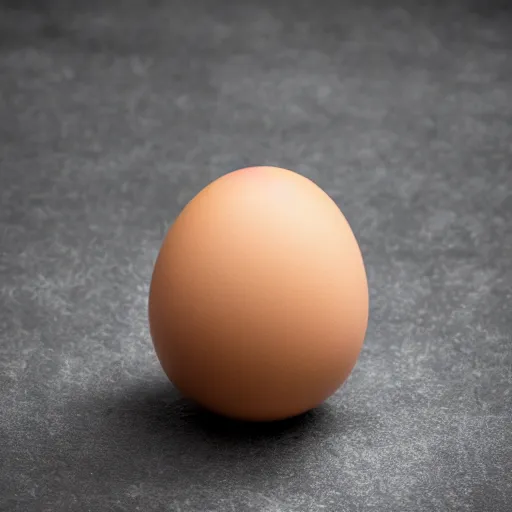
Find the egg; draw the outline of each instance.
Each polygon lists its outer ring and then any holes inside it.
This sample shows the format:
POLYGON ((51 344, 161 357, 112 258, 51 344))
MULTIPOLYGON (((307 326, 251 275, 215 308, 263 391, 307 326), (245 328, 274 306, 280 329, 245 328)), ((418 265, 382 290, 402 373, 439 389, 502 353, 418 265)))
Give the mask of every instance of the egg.
POLYGON ((167 232, 155 264, 149 291, 149 326, 156 354, 166 375, 181 393, 206 409, 229 418, 250 421, 270 421, 293 417, 316 407, 338 390, 354 368, 363 344, 368 323, 369 301, 367 278, 360 248, 352 230, 336 203, 313 181, 293 171, 274 167, 252 167, 231 172, 210 183, 188 203, 167 232))

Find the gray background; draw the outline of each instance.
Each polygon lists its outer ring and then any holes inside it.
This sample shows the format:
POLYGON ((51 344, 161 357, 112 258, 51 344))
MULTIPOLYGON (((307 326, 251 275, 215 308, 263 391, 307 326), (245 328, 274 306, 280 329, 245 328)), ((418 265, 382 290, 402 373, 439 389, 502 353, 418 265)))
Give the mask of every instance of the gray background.
POLYGON ((156 1, 136 2, 3 2, 0 11, 0 510, 9 512, 234 511, 314 512, 329 511, 510 511, 512 499, 512 14, 503 2, 402 2, 156 1), (321 408, 303 417, 277 425, 252 427, 213 418, 177 395, 160 370, 147 332, 146 305, 150 273, 164 232, 186 202, 214 177, 249 164, 272 164, 291 168, 314 179, 339 203, 359 239, 367 266, 373 305, 367 339, 357 367, 344 387, 321 408))

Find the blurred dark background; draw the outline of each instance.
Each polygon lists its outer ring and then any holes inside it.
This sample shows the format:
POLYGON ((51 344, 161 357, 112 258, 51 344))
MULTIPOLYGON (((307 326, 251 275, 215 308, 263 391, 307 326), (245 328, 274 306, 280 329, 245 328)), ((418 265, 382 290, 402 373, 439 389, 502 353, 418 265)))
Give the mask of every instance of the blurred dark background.
POLYGON ((88 1, 0 1, 0 508, 1 512, 170 511, 374 512, 439 511, 509 512, 512 496, 512 12, 508 1, 316 1, 88 1), (358 365, 345 386, 322 407, 299 419, 271 426, 251 426, 222 421, 204 413, 178 396, 161 372, 153 352, 147 327, 146 306, 151 269, 165 231, 185 203, 213 178, 244 165, 285 166, 312 178, 334 198, 350 222, 363 250, 370 284, 371 316, 366 343, 358 365))

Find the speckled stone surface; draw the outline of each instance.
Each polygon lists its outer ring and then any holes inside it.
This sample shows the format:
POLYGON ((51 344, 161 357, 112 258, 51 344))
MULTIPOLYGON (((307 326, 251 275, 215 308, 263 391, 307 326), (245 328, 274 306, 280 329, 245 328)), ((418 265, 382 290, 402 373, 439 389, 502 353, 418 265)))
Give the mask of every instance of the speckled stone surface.
POLYGON ((0 4, 0 511, 5 512, 230 512, 404 512, 449 511, 510 512, 512 505, 512 18, 504 2, 408 2, 174 1, 65 3, 21 1, 0 4), (272 164, 291 168, 314 179, 337 201, 352 225, 366 258, 373 307, 365 347, 350 380, 323 406, 302 418, 272 426, 246 426, 215 419, 181 398, 167 381, 157 363, 148 334, 146 303, 151 270, 164 232, 184 204, 208 182, 226 172, 250 164, 272 164))

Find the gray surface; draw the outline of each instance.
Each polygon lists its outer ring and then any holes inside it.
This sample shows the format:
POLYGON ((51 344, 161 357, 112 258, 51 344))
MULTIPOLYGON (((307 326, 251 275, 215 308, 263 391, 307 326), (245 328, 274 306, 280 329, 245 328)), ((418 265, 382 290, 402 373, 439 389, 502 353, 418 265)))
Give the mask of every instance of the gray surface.
POLYGON ((21 2, 24 10, 0 9, 0 158, 0 510, 25 512, 192 511, 351 511, 510 511, 512 499, 512 58, 511 14, 492 2, 440 2, 420 8, 419 2, 378 8, 364 1, 305 8, 301 3, 250 1, 234 4, 202 1, 92 4, 69 11, 69 3, 21 2), (312 177, 339 202, 362 245, 371 287, 372 315, 365 347, 355 370, 343 389, 317 411, 285 424, 263 427, 237 425, 207 416, 177 395, 163 376, 152 350, 146 320, 146 301, 151 270, 163 233, 185 202, 216 176, 248 164, 277 164, 312 177))

